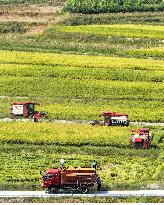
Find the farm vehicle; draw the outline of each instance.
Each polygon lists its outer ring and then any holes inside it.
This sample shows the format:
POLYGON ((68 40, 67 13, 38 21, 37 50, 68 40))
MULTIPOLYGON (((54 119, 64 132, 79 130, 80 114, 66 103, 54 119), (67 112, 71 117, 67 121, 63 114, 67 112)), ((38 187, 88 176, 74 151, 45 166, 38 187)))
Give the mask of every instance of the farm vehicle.
POLYGON ((129 141, 130 139, 130 143, 133 147, 138 148, 149 149, 151 145, 152 137, 152 135, 150 133, 149 128, 141 128, 138 130, 131 130, 131 135, 129 141))
POLYGON ((35 106, 39 104, 35 103, 36 102, 14 102, 11 107, 11 115, 16 117, 16 116, 20 117, 18 116, 23 116, 25 118, 33 118, 34 122, 38 122, 42 117, 47 115, 48 114, 44 111, 37 111, 35 110, 35 106))
POLYGON ((57 193, 60 191, 77 191, 85 194, 86 193, 96 188, 96 184, 98 188, 101 189, 101 181, 94 168, 84 168, 78 167, 80 168, 67 168, 67 169, 63 166, 59 167, 61 168, 51 169, 47 170, 43 177, 43 180, 42 187, 48 189, 48 193, 55 194, 53 193, 57 193))
POLYGON ((114 112, 108 112, 104 111, 106 112, 101 112, 99 116, 101 119, 103 116, 103 120, 95 120, 90 124, 94 125, 109 126, 129 126, 128 114, 122 114, 114 112))

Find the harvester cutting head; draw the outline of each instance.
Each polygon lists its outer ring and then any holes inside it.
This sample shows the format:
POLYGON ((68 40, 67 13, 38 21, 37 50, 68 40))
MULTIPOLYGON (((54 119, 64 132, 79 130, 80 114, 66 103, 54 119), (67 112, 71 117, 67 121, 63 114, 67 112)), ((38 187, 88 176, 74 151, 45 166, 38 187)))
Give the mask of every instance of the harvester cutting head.
POLYGON ((43 111, 35 111, 35 112, 32 117, 33 117, 34 122, 38 122, 42 117, 47 116, 47 112, 43 111))

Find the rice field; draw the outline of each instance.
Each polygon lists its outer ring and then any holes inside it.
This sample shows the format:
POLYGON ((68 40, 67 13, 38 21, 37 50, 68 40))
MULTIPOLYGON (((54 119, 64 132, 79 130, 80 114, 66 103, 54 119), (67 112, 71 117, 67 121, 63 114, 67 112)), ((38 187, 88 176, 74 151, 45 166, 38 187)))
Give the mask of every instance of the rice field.
MULTIPOLYGON (((46 169, 59 166, 59 158, 65 158, 66 166, 85 167, 90 167, 92 160, 95 159, 98 161, 98 171, 103 181, 103 189, 125 189, 133 189, 145 186, 146 189, 150 184, 156 183, 162 186, 162 148, 163 144, 161 138, 163 130, 157 127, 151 128, 151 132, 155 133, 151 150, 136 150, 130 147, 129 144, 130 128, 108 127, 94 127, 90 125, 70 124, 44 123, 8 122, 9 123, 0 122, 0 139, 1 149, 0 155, 1 163, 0 167, 1 171, 0 176, 0 189, 15 190, 41 190, 40 184, 42 179, 42 175, 46 169)), ((137 127, 133 127, 135 130, 137 127)))
MULTIPOLYGON (((98 119, 99 113, 106 110, 129 114, 130 121, 164 122, 164 75, 163 52, 163 37, 164 32, 161 12, 147 16, 136 13, 125 14, 123 20, 120 14, 106 14, 105 18, 101 16, 71 16, 66 17, 62 23, 57 25, 49 24, 42 33, 34 33, 29 35, 28 31, 12 32, 9 23, 7 33, 0 35, 0 118, 10 117, 10 106, 12 102, 23 101, 35 101, 41 104, 35 109, 47 111, 49 122, 34 123, 30 122, 0 122, 0 190, 41 190, 42 173, 49 168, 58 167, 60 158, 65 158, 66 166, 85 167, 90 167, 92 160, 96 159, 98 163, 98 171, 103 183, 103 190, 151 189, 154 185, 161 189, 163 188, 163 128, 155 127, 150 127, 151 132, 155 133, 151 149, 147 150, 140 150, 134 149, 129 146, 130 129, 136 129, 140 127, 96 127, 85 124, 63 124, 50 122, 54 119, 77 120, 91 120, 98 119), (76 25, 91 23, 95 25, 76 25), (73 23, 77 26, 67 26, 73 23), (136 21, 132 21, 135 15, 136 21), (116 20, 112 22, 113 16, 116 20)), ((35 24, 20 23, 21 27, 29 29, 31 25, 35 26, 35 24)), ((12 3, 8 0, 4 0, 5 3, 12 3)), ((19 1, 15 0, 16 4, 24 1, 19 1)))
POLYGON ((164 30, 163 26, 142 25, 126 24, 114 24, 112 25, 95 25, 77 26, 64 26, 58 27, 59 31, 68 32, 88 33, 104 35, 113 36, 123 36, 135 38, 142 38, 163 39, 164 34, 164 30))
MULTIPOLYGON (((44 109, 49 112, 49 118, 72 119, 96 119, 101 110, 116 110, 130 115, 130 120, 135 121, 152 121, 163 122, 163 116, 161 112, 163 108, 163 92, 164 86, 163 82, 164 76, 164 69, 162 60, 126 58, 97 56, 84 56, 68 54, 60 54, 29 52, 7 51, 0 51, 0 61, 1 59, 0 71, 1 79, 0 84, 1 86, 0 95, 5 96, 9 98, 18 96, 39 101, 42 104, 40 109, 44 109)), ((8 107, 4 110, 3 102, 5 101, 1 97, 1 109, 5 111, 4 116, 9 116, 8 107)))

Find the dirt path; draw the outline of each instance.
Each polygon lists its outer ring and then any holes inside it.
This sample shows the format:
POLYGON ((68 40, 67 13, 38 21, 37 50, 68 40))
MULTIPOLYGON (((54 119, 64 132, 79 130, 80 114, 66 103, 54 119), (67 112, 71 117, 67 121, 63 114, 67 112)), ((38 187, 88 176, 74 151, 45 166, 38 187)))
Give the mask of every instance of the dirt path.
MULTIPOLYGON (((47 119, 49 120, 43 119, 41 120, 44 121, 59 123, 70 123, 68 124, 77 123, 86 124, 90 124, 94 121, 90 120, 71 120, 59 119, 55 119, 51 118, 53 119, 47 119)), ((164 126, 164 122, 158 123, 160 122, 139 122, 135 121, 137 122, 130 122, 130 125, 135 126, 164 126)), ((0 122, 4 122, 17 121, 26 121, 24 122, 32 121, 32 119, 21 119, 5 118, 0 118, 0 122)), ((0 96, 0 99, 11 98, 23 99, 27 99, 30 97, 26 96, 0 96)), ((50 97, 49 97, 45 97, 49 99, 54 99, 50 97)))
MULTIPOLYGON (((72 120, 56 119, 43 119, 39 121, 46 122, 60 123, 73 124, 90 124, 94 121, 90 120, 72 120)), ((164 123, 152 122, 153 123, 147 122, 130 122, 130 125, 135 126, 162 126, 163 128, 164 124, 164 123)), ((20 122, 31 122, 34 120, 32 119, 20 119, 6 118, 2 118, 1 117, 0 122, 15 122, 13 121, 20 122)))

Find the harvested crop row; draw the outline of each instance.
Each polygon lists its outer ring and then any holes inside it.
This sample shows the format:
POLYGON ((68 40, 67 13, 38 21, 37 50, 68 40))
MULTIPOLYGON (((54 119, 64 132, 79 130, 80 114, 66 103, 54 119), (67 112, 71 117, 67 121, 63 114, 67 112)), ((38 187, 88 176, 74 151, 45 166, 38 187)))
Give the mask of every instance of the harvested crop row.
MULTIPOLYGON (((157 59, 163 58, 163 54, 160 50, 160 48, 163 44, 162 38, 148 38, 143 36, 135 37, 136 32, 138 33, 136 25, 134 25, 134 31, 129 32, 132 28, 129 26, 131 28, 125 27, 121 28, 128 31, 124 32, 123 31, 124 37, 117 28, 109 28, 105 25, 101 28, 103 29, 112 31, 112 29, 117 30, 115 35, 104 34, 104 35, 97 33, 99 28, 98 26, 96 27, 90 26, 89 33, 84 31, 82 32, 69 32, 67 31, 73 27, 69 27, 59 26, 51 26, 46 29, 42 34, 36 35, 23 35, 10 33, 10 35, 0 35, 0 45, 1 49, 27 51, 52 52, 70 53, 94 55, 101 55, 112 56, 145 58, 150 57, 157 59), (157 48, 156 49, 158 52, 155 53, 151 51, 136 53, 132 51, 134 51, 137 49, 159 47, 159 52, 157 48), (131 36, 131 37, 125 35, 127 33, 135 34, 131 36)), ((162 31, 163 27, 162 26, 156 30, 156 26, 150 26, 149 24, 148 28, 143 31, 139 31, 150 35, 153 31, 155 34, 162 31)), ((141 26, 138 27, 142 30, 141 26)))
POLYGON ((67 25, 73 25, 71 26, 80 25, 91 25, 95 24, 99 25, 108 24, 132 24, 132 22, 135 24, 141 24, 146 25, 144 24, 153 25, 164 25, 164 19, 163 12, 157 11, 153 11, 155 12, 130 12, 120 13, 122 12, 116 13, 103 13, 95 15, 93 14, 74 14, 70 15, 70 17, 64 20, 64 24, 67 25))
MULTIPOLYGON (((158 184, 162 181, 158 177, 159 173, 161 160, 157 161, 151 156, 144 157, 135 156, 131 157, 118 155, 118 152, 113 152, 111 149, 112 156, 105 156, 105 151, 103 156, 99 157, 95 154, 85 155, 87 154, 81 154, 79 149, 75 151, 79 153, 71 153, 71 148, 69 154, 61 153, 60 149, 65 149, 62 147, 58 147, 54 148, 50 146, 36 146, 30 145, 33 150, 30 151, 29 146, 21 145, 20 146, 22 150, 17 149, 17 151, 13 149, 13 144, 12 146, 4 145, 3 148, 8 148, 8 152, 10 149, 10 153, 6 153, 4 149, 2 149, 0 156, 1 162, 2 162, 0 166, 1 170, 0 177, 0 189, 21 190, 41 190, 42 173, 49 168, 58 167, 60 158, 65 158, 66 166, 85 167, 89 167, 93 159, 96 159, 99 163, 99 168, 98 172, 103 180, 103 187, 108 186, 108 189, 140 189, 145 183, 148 185, 154 183, 158 184), (49 153, 46 152, 44 148, 46 148, 49 153), (35 148, 37 148, 37 152, 35 148)), ((86 146, 82 148, 86 151, 86 146)), ((72 151, 74 151, 74 147, 72 147, 72 151)), ((67 151, 68 149, 71 147, 67 147, 67 151)))
MULTIPOLYGON (((162 159, 160 154, 160 149, 142 150, 138 151, 129 148, 128 143, 129 134, 130 134, 129 128, 108 127, 93 127, 89 125, 82 125, 76 124, 72 125, 68 124, 42 123, 37 124, 33 123, 14 122, 10 123, 0 123, 0 142, 3 146, 0 147, 0 157, 1 163, 0 167, 1 171, 0 176, 0 180, 1 184, 0 189, 32 189, 36 190, 40 189, 40 183, 43 172, 45 170, 52 167, 58 167, 60 157, 64 158, 66 162, 66 166, 85 166, 89 167, 92 160, 95 159, 99 162, 98 172, 103 180, 103 187, 107 184, 109 188, 116 189, 120 189, 124 188, 128 189, 141 188, 145 182, 148 184, 156 183, 160 183, 161 179, 159 176, 162 159), (81 145, 80 149, 77 145, 81 145)), ((158 146, 158 148, 163 144, 159 141, 163 131, 157 128, 151 129, 156 133, 153 144, 158 146)))

